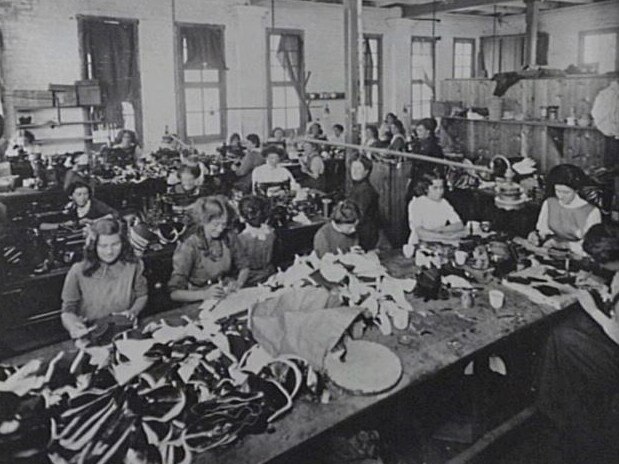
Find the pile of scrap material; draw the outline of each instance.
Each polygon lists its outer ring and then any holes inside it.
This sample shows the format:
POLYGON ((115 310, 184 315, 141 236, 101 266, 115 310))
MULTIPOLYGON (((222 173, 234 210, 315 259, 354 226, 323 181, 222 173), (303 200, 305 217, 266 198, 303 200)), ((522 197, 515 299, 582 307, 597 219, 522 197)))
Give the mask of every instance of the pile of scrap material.
POLYGON ((264 354, 250 363, 245 355, 256 345, 243 322, 231 318, 220 325, 190 321, 173 327, 163 321, 149 325, 143 331, 118 338, 109 346, 87 348, 69 353, 62 352, 49 362, 33 360, 21 366, 3 366, 0 371, 0 455, 10 462, 97 463, 145 462, 172 463, 190 463, 193 454, 227 445, 245 435, 264 432, 271 423, 292 408, 292 400, 302 394, 315 395, 317 376, 305 362, 299 359, 274 359, 264 354))
POLYGON ((271 277, 265 285, 275 290, 284 289, 296 289, 308 286, 323 286, 340 296, 347 305, 365 308, 384 333, 390 333, 392 324, 399 329, 406 329, 406 324, 402 327, 400 321, 408 321, 408 313, 414 310, 406 296, 414 290, 416 283, 415 279, 400 279, 390 276, 376 254, 352 251, 352 252, 336 254, 327 253, 321 259, 315 254, 296 258, 294 264, 285 271, 281 271, 271 277))

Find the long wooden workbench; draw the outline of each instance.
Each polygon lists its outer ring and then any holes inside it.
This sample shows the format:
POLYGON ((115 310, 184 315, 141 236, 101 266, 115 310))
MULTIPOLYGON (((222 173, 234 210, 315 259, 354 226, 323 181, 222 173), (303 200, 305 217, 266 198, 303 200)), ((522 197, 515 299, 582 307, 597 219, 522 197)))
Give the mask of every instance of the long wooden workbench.
MULTIPOLYGON (((475 305, 467 310, 462 307, 459 298, 453 297, 446 300, 423 301, 412 296, 408 296, 415 310, 411 315, 410 327, 404 331, 394 330, 393 335, 383 336, 376 330, 372 330, 363 337, 378 341, 392 349, 401 359, 404 374, 397 386, 386 393, 374 396, 353 396, 330 386, 333 394, 329 404, 311 403, 298 400, 290 413, 273 424, 275 429, 272 433, 248 436, 227 448, 205 453, 194 457, 196 463, 210 463, 259 464, 273 461, 286 462, 285 454, 327 431, 376 407, 380 407, 406 390, 419 385, 449 367, 465 362, 479 352, 506 341, 509 336, 529 329, 549 320, 558 311, 551 307, 533 304, 521 295, 502 287, 497 283, 490 283, 477 296, 475 305), (496 311, 489 305, 487 289, 500 288, 505 292, 505 305, 496 311), (412 337, 411 344, 404 345, 399 342, 399 338, 404 332, 412 337)), ((411 262, 398 253, 392 253, 382 260, 392 276, 397 277, 412 276, 414 271, 411 262)), ((9 360, 18 363, 37 357, 48 358, 72 344, 68 341, 9 360)), ((185 307, 154 317, 158 319, 163 316, 172 324, 183 315, 196 316, 200 310, 194 305, 185 307)))

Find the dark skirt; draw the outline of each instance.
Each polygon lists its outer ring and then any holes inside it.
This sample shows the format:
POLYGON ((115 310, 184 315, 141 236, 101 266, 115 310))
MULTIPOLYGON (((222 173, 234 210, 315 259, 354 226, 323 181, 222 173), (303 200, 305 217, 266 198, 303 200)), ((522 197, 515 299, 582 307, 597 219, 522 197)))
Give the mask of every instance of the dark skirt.
POLYGON ((553 330, 549 337, 542 362, 539 388, 538 409, 556 425, 561 435, 565 462, 578 463, 619 463, 619 444, 616 435, 617 425, 612 423, 614 415, 611 410, 612 399, 619 391, 619 347, 605 334, 597 323, 583 310, 579 311, 553 330))

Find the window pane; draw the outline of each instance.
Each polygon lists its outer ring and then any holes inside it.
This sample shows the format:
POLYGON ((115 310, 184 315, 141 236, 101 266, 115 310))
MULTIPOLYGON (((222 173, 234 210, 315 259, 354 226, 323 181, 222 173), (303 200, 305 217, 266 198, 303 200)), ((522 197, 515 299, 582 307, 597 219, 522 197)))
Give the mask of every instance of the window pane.
POLYGON ((279 63, 279 60, 274 55, 271 67, 271 82, 283 82, 288 80, 286 71, 284 69, 279 63))
POLYGON ((272 104, 273 108, 284 108, 286 105, 286 87, 272 87, 272 104))
POLYGON ((215 83, 219 82, 219 70, 213 69, 204 69, 203 71, 202 69, 202 74, 204 82, 211 83, 215 83))
POLYGON ((218 88, 204 88, 204 115, 206 135, 220 134, 220 92, 218 88))
POLYGON ((201 71, 199 70, 185 70, 184 73, 184 81, 187 82, 201 82, 201 71))
POLYGON ((287 118, 285 128, 290 129, 296 128, 301 126, 300 118, 300 112, 299 107, 291 107, 287 112, 287 118))
POLYGON ((273 127, 277 127, 288 128, 287 126, 286 119, 286 110, 284 109, 273 109, 272 112, 272 123, 273 127))
POLYGON ((290 106, 299 107, 300 105, 299 98, 298 98, 296 90, 292 87, 286 87, 286 99, 287 105, 285 106, 292 107, 290 106))
POLYGON ((589 34, 584 37, 584 41, 583 60, 585 64, 593 64, 598 63, 598 72, 603 73, 615 70, 616 63, 615 63, 617 51, 617 33, 603 33, 601 34, 589 34))
POLYGON ((202 100, 201 89, 197 88, 185 88, 185 104, 186 108, 185 108, 187 112, 201 112, 203 107, 202 100))
POLYGON ((186 113, 186 124, 187 136, 191 137, 194 136, 199 136, 203 135, 203 122, 202 113, 186 113))

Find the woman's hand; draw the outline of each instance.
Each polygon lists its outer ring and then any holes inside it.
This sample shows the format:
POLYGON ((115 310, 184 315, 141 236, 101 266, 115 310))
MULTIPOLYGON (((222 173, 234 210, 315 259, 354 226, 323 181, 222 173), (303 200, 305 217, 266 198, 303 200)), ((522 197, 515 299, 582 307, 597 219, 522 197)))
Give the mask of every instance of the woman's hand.
POLYGON ((530 232, 527 238, 527 239, 532 245, 537 247, 541 246, 542 240, 539 234, 535 229, 534 231, 530 232))
POLYGON ((227 294, 229 294, 233 293, 237 291, 241 288, 241 286, 237 280, 234 280, 230 282, 227 287, 227 294))
POLYGON ((86 325, 83 319, 75 314, 69 313, 63 313, 61 318, 64 326, 69 333, 72 339, 76 339, 81 338, 85 336, 91 331, 86 325))
POLYGON ((615 310, 611 311, 611 317, 606 316, 601 310, 599 310, 590 292, 583 290, 579 290, 576 294, 581 307, 590 315, 593 320, 599 324, 609 338, 619 345, 619 312, 615 310))
POLYGON ((136 314, 135 314, 129 310, 124 311, 115 313, 113 313, 117 315, 126 317, 128 320, 134 324, 136 323, 137 319, 137 318, 136 314))
POLYGON ((221 284, 216 284, 210 286, 202 291, 202 296, 204 300, 215 299, 222 299, 225 295, 225 291, 221 284))

